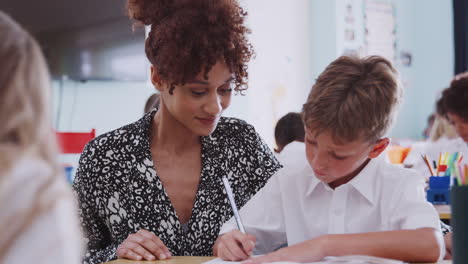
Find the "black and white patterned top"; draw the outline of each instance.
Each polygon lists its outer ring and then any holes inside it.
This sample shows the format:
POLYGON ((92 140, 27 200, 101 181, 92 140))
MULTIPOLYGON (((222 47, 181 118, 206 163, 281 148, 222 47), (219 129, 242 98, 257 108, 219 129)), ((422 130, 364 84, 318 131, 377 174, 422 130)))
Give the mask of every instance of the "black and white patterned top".
POLYGON ((221 118, 216 129, 210 136, 202 137, 202 167, 199 185, 187 230, 184 231, 153 164, 149 141, 152 119, 156 111, 155 109, 136 122, 100 136, 88 143, 81 156, 77 173, 73 186, 79 200, 79 211, 83 228, 88 240, 84 263, 99 263, 115 259, 117 246, 126 239, 128 235, 142 229, 154 232, 168 248, 173 256, 182 255, 205 256, 212 254, 212 247, 217 237, 222 224, 232 216, 232 212, 220 177, 232 171, 232 176, 228 178, 234 192, 236 202, 239 207, 243 206, 267 181, 281 166, 275 158, 268 146, 263 142, 252 126, 241 120, 233 118, 221 118))

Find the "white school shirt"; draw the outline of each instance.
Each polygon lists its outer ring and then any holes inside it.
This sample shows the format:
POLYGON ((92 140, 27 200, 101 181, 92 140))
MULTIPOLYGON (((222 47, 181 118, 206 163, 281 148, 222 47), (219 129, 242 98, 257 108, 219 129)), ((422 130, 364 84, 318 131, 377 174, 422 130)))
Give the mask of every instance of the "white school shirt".
MULTIPOLYGON (((247 233, 254 235, 257 239, 255 254, 263 254, 272 251, 285 243, 292 245, 326 234, 344 234, 419 228, 430 227, 440 231, 439 218, 433 206, 425 200, 424 183, 423 178, 414 171, 386 163, 382 157, 370 161, 364 169, 351 181, 338 187, 334 190, 316 178, 308 164, 296 167, 286 165, 274 175, 270 179, 266 185, 239 211, 247 233)), ((236 221, 232 218, 221 227, 220 235, 236 228, 236 221)))
POLYGON ((293 166, 300 166, 303 164, 307 164, 307 161, 305 151, 305 142, 293 141, 284 147, 282 151, 279 153, 275 153, 275 155, 280 163, 283 164, 287 164, 293 166))

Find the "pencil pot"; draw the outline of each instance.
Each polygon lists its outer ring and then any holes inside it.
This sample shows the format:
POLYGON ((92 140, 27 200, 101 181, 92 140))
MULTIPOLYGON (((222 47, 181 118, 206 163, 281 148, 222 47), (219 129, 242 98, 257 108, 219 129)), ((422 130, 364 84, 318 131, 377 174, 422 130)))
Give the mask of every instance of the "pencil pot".
POLYGON ((452 200, 451 209, 452 213, 451 224, 453 228, 452 255, 454 264, 464 264, 468 263, 468 252, 467 248, 468 244, 468 186, 453 186, 451 192, 451 202, 452 200))
POLYGON ((429 188, 427 191, 427 200, 432 203, 435 204, 449 204, 450 202, 450 195, 449 191, 450 185, 450 176, 431 176, 429 179, 429 188))
POLYGON ((431 176, 429 179, 429 189, 449 189, 450 185, 450 176, 431 176))

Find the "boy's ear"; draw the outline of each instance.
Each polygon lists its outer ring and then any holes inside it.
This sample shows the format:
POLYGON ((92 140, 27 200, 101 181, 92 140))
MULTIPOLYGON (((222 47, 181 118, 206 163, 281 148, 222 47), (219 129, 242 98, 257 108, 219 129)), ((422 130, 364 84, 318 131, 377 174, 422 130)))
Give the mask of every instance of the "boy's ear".
POLYGON ((151 72, 151 81, 153 85, 161 94, 163 90, 164 90, 160 76, 157 70, 152 64, 150 68, 151 72))
POLYGON ((383 138, 381 139, 380 139, 374 144, 372 149, 370 153, 368 155, 369 158, 375 158, 381 154, 386 148, 389 144, 390 143, 389 138, 383 138))

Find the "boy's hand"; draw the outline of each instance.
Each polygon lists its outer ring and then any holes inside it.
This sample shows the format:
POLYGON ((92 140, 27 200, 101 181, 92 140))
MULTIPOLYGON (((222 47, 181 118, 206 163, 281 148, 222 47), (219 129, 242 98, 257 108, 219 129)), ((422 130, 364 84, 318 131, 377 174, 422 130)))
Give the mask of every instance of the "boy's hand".
POLYGON ((452 259, 452 233, 447 233, 444 237, 445 244, 446 248, 446 252, 444 260, 445 259, 452 259))
POLYGON ((238 230, 234 230, 218 237, 214 245, 213 250, 213 255, 217 256, 223 260, 232 261, 237 261, 244 260, 250 257, 255 246, 256 239, 253 235, 245 234, 238 230))
POLYGON ((322 259, 326 256, 324 243, 326 238, 324 237, 318 237, 318 238, 306 241, 295 245, 280 249, 274 252, 258 257, 250 259, 241 264, 259 264, 266 263, 283 261, 302 262, 311 262, 318 261, 322 259))

